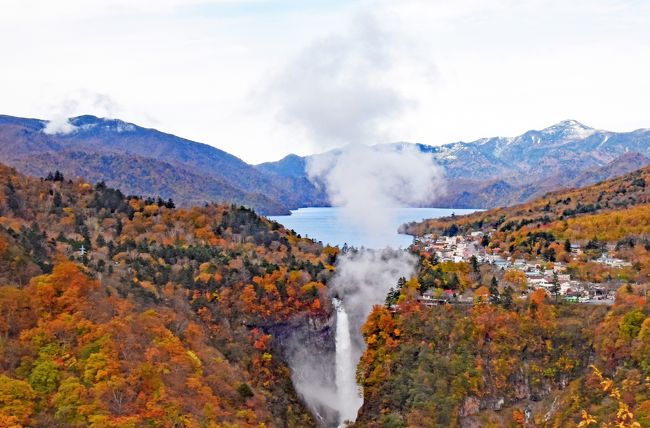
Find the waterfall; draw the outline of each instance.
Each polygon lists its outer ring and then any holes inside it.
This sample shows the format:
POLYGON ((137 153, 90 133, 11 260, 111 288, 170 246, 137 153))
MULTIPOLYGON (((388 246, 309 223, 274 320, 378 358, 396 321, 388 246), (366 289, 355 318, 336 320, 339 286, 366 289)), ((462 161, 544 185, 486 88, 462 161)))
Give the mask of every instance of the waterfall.
POLYGON ((336 391, 337 409, 339 413, 339 426, 342 427, 345 421, 355 422, 358 410, 363 403, 363 399, 356 381, 356 363, 351 336, 348 316, 340 300, 333 298, 333 304, 336 309, 336 349, 335 353, 336 373, 336 391))

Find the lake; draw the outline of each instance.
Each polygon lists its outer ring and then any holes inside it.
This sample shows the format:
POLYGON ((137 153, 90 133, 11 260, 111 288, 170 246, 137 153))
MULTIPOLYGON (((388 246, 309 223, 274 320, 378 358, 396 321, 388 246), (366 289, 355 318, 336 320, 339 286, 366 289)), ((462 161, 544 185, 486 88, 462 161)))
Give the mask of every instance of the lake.
POLYGON ((362 230, 351 225, 340 221, 341 208, 329 207, 313 207, 294 210, 289 216, 270 216, 269 218, 278 222, 287 228, 292 229, 302 236, 307 236, 324 244, 337 245, 341 246, 346 243, 353 246, 370 248, 399 247, 405 248, 412 243, 412 236, 397 233, 398 227, 402 224, 413 221, 420 221, 424 219, 448 216, 453 213, 457 215, 468 214, 478 210, 472 209, 420 208, 401 208, 395 209, 392 217, 394 226, 390 228, 381 236, 369 236, 362 230))

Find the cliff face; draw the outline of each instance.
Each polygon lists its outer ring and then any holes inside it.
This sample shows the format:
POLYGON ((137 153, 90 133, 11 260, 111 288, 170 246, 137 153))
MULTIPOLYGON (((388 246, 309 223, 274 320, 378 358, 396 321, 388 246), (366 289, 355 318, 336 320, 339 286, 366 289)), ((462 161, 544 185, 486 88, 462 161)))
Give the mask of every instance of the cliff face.
POLYGON ((291 379, 297 394, 310 411, 318 425, 324 427, 335 427, 338 420, 338 412, 329 405, 329 398, 335 394, 335 337, 334 314, 329 317, 311 317, 296 319, 289 323, 272 325, 268 330, 272 335, 279 354, 286 362, 291 371, 291 379))
MULTIPOLYGON (((561 403, 565 411, 570 388, 576 382, 583 386, 594 358, 595 326, 605 318, 606 308, 591 306, 554 306, 543 303, 532 308, 508 310, 490 305, 477 306, 470 309, 454 307, 421 308, 417 306, 407 307, 395 315, 384 309, 375 309, 364 329, 369 348, 362 358, 358 372, 364 388, 364 403, 355 427, 402 426, 458 426, 477 427, 492 423, 503 426, 513 422, 513 414, 521 414, 536 422, 558 418, 561 403)), ((579 416, 579 411, 568 415, 565 423, 579 416)))

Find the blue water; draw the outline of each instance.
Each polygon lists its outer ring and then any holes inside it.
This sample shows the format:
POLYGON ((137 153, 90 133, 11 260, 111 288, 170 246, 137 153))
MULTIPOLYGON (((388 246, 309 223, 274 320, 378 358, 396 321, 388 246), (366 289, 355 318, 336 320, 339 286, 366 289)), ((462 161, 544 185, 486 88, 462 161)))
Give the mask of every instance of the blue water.
POLYGON ((340 208, 329 207, 325 208, 319 207, 315 208, 303 208, 293 211, 290 216, 271 216, 270 218, 303 236, 307 236, 317 241, 321 241, 325 244, 342 246, 346 243, 355 247, 382 248, 389 246, 395 248, 400 247, 404 248, 411 244, 412 240, 411 236, 397 233, 398 227, 404 223, 431 218, 437 218, 451 215, 453 213, 459 215, 471 213, 477 211, 473 209, 414 208, 400 208, 394 210, 393 221, 393 227, 389 228, 382 236, 369 236, 362 230, 340 220, 340 208))

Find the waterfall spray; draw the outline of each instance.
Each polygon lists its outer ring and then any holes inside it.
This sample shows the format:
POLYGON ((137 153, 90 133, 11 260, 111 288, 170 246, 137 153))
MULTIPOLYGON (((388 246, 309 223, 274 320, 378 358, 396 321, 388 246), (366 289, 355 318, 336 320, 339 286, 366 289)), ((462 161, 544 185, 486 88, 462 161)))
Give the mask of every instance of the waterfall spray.
POLYGON ((352 341, 348 316, 340 300, 335 298, 332 303, 336 309, 336 314, 337 318, 336 325, 336 381, 337 400, 339 415, 339 426, 344 426, 345 421, 355 421, 357 413, 363 402, 359 387, 356 382, 356 362, 354 357, 352 341))

